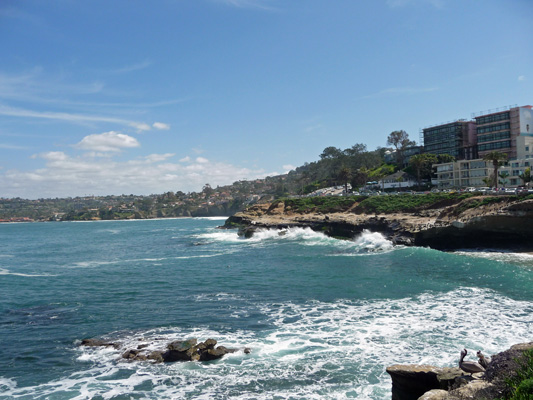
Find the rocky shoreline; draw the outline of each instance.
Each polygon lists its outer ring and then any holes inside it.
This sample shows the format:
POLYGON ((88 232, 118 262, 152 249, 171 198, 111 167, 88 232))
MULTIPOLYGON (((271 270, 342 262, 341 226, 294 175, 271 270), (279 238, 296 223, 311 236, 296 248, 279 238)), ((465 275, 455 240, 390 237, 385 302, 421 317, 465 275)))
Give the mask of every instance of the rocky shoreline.
POLYGON ((334 237, 352 238, 366 230, 381 233, 395 244, 411 246, 424 246, 442 250, 450 250, 460 248, 492 248, 513 249, 517 251, 533 251, 533 246, 529 240, 533 231, 533 200, 516 201, 511 200, 472 207, 477 198, 470 198, 454 204, 441 207, 430 207, 412 212, 369 214, 356 212, 356 206, 339 212, 322 213, 312 209, 301 212, 288 208, 283 201, 269 204, 262 204, 253 206, 228 218, 223 228, 238 228, 241 236, 250 238, 257 229, 285 229, 293 227, 307 227, 334 237))
MULTIPOLYGON (((392 379, 392 400, 424 400, 495 399, 501 399, 508 398, 511 393, 506 381, 516 375, 518 370, 524 365, 524 352, 533 349, 533 342, 514 345, 509 349, 493 356, 484 373, 479 373, 471 375, 465 374, 459 367, 445 368, 427 365, 395 365, 388 367, 387 371, 392 379)), ((533 392, 529 395, 533 397, 533 392)))

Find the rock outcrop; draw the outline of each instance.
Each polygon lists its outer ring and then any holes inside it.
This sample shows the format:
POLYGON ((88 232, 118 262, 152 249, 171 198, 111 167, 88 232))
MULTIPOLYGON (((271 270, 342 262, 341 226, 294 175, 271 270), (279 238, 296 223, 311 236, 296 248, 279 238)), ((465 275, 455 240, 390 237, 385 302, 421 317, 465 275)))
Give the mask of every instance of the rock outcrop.
MULTIPOLYGON (((119 342, 109 342, 97 339, 86 339, 82 340, 81 345, 91 347, 112 347, 123 351, 121 358, 126 360, 137 361, 167 362, 186 361, 210 361, 222 358, 224 355, 237 352, 239 349, 229 348, 222 346, 216 346, 217 341, 213 339, 208 339, 204 342, 200 342, 195 338, 184 340, 177 340, 167 344, 165 349, 150 350, 148 344, 141 344, 134 348, 124 348, 119 342)), ((242 351, 246 354, 251 353, 251 349, 245 347, 242 351)))
POLYGON ((423 246, 444 250, 459 248, 491 247, 496 248, 512 248, 518 250, 532 250, 529 238, 533 231, 533 200, 518 200, 511 198, 503 198, 498 202, 483 204, 483 197, 474 197, 452 204, 437 204, 433 207, 413 212, 378 214, 368 214, 357 212, 355 207, 343 211, 324 214, 311 209, 302 212, 288 209, 282 201, 276 203, 255 205, 228 218, 223 228, 238 228, 242 237, 250 237, 259 229, 284 229, 292 227, 307 227, 334 237, 352 238, 365 230, 381 233, 395 244, 423 246))
POLYGON ((465 375, 459 368, 443 368, 427 365, 394 365, 386 369, 392 379, 392 400, 448 400, 471 399, 487 400, 505 398, 509 390, 505 381, 516 375, 516 371, 522 366, 524 351, 533 349, 533 342, 516 345, 505 351, 494 355, 484 374, 465 375))

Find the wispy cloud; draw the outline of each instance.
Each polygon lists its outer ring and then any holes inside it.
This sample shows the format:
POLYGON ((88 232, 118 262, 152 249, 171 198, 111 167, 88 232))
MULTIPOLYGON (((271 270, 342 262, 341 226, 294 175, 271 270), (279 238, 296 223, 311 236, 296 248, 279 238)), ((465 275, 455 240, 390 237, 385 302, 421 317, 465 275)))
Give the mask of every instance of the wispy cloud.
POLYGON ((277 9, 268 4, 270 2, 267 0, 215 0, 215 1, 231 6, 241 8, 250 8, 263 10, 268 11, 276 11, 277 9))
POLYGON ((159 130, 168 130, 170 129, 170 125, 160 122, 154 122, 152 125, 153 128, 159 130))
POLYGON ((407 95, 413 95, 437 91, 440 88, 436 87, 421 88, 407 87, 398 87, 396 88, 391 88, 385 89, 376 93, 364 96, 361 98, 372 98, 387 97, 407 95))
POLYGON ((527 78, 523 75, 519 75, 521 76, 518 76, 518 81, 525 81, 526 79, 527 78))
POLYGON ((0 143, 0 149, 15 150, 25 150, 29 149, 28 147, 16 145, 8 144, 4 143, 0 143))
MULTIPOLYGON (((111 123, 128 126, 136 129, 138 133, 151 130, 153 127, 146 123, 118 118, 105 116, 76 114, 75 113, 55 112, 43 112, 4 106, 0 106, 0 115, 15 117, 44 119, 64 121, 74 123, 100 122, 111 123)), ((164 124, 159 122, 158 125, 164 124)))
POLYGON ((125 66, 109 71, 110 73, 117 74, 127 73, 145 69, 149 67, 153 64, 151 61, 147 60, 141 62, 125 66))

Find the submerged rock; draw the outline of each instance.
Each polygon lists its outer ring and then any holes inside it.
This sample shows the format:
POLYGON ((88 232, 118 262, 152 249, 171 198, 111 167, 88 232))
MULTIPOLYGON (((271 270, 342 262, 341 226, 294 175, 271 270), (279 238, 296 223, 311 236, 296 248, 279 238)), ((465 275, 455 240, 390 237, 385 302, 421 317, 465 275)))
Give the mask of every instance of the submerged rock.
MULTIPOLYGON (((239 349, 229 348, 222 346, 215 347, 218 342, 214 339, 207 339, 206 341, 198 343, 198 339, 194 338, 184 340, 177 340, 167 344, 166 349, 149 351, 146 344, 139 345, 135 348, 128 348, 122 353, 121 358, 132 361, 144 361, 149 360, 153 362, 199 361, 210 361, 218 359, 227 354, 234 353, 239 349)), ((84 339, 81 343, 82 346, 96 347, 107 347, 111 346, 118 349, 122 346, 118 344, 104 341, 97 339, 84 339)), ((251 353, 251 349, 245 347, 243 351, 246 355, 251 353)))

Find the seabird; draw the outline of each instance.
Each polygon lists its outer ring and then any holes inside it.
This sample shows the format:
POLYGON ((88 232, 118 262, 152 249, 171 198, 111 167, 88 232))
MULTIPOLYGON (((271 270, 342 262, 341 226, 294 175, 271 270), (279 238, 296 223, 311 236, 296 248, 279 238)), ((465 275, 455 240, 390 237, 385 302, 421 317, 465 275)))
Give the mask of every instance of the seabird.
POLYGON ((482 367, 486 369, 491 360, 490 358, 486 358, 481 352, 482 351, 477 351, 477 356, 479 360, 479 363, 482 367))
POLYGON ((481 372, 485 372, 485 368, 483 366, 476 362, 470 361, 463 361, 466 355, 467 355, 467 351, 468 350, 464 349, 461 351, 461 355, 459 363, 459 368, 465 372, 472 374, 474 373, 481 372))

